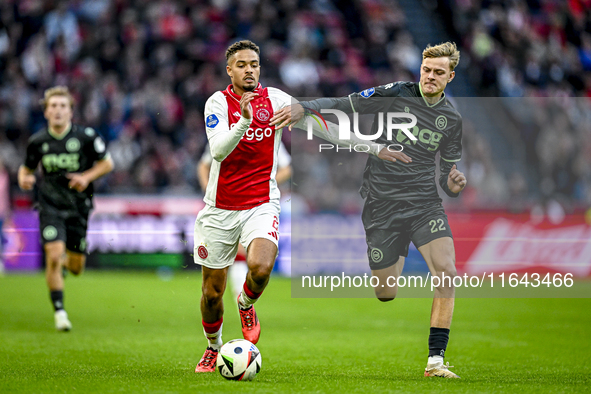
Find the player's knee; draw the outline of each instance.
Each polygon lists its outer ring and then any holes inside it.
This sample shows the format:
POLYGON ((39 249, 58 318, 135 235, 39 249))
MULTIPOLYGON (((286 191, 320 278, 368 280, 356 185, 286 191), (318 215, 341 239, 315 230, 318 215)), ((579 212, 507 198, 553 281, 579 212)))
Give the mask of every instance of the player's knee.
POLYGON ((83 272, 85 265, 85 256, 83 255, 73 254, 68 252, 67 265, 68 270, 74 275, 79 275, 83 272))
POLYGON ((250 274, 252 279, 255 283, 260 284, 265 283, 268 279, 271 273, 273 268, 273 264, 262 263, 258 264, 252 264, 249 268, 250 274))
POLYGON ((394 300, 396 298, 394 297, 389 298, 377 297, 378 300, 382 302, 389 302, 394 300))
POLYGON ((440 262, 440 263, 435 265, 436 273, 436 275, 440 277, 444 275, 448 277, 455 277, 457 274, 457 270, 455 266, 455 259, 451 258, 450 258, 445 261, 440 262))
POLYGON ((452 264, 450 267, 445 270, 445 274, 451 277, 453 277, 457 276, 457 271, 455 267, 456 266, 452 264))
POLYGON ((77 264, 70 265, 69 270, 72 274, 77 276, 81 274, 83 272, 84 268, 83 264, 79 264, 81 263, 77 264))
POLYGON ((78 276, 83 272, 83 269, 81 267, 77 267, 75 268, 70 268, 70 270, 69 270, 73 275, 78 276))
POLYGON ((449 261, 442 268, 440 272, 446 276, 450 277, 454 278, 453 277, 457 276, 457 270, 455 266, 455 262, 453 260, 449 261))
POLYGON ((223 296, 223 291, 220 290, 213 287, 208 287, 210 288, 204 288, 203 291, 203 299, 206 305, 210 306, 211 307, 218 304, 222 302, 223 296))
POLYGON ((51 252, 46 254, 46 262, 47 268, 52 269, 59 269, 61 266, 63 258, 63 255, 59 253, 53 252, 51 252))
POLYGON ((382 302, 387 302, 392 301, 396 298, 397 294, 397 288, 390 288, 386 289, 382 288, 375 288, 375 295, 378 300, 382 302))
POLYGON ((224 291, 224 287, 223 283, 204 283, 202 290, 203 299, 207 305, 214 305, 222 302, 224 291))

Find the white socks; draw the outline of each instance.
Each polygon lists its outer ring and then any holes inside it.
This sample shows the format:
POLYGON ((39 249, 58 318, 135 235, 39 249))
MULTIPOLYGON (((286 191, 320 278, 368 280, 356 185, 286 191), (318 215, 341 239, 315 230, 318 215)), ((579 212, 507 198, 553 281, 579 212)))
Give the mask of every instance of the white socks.
POLYGON ((244 290, 242 290, 240 294, 240 296, 238 300, 238 306, 242 309, 247 309, 257 301, 259 299, 253 299, 249 297, 245 294, 244 290))
POLYGON ((204 331, 204 333, 208 341, 208 347, 210 347, 214 349, 219 351, 219 350, 223 344, 222 337, 222 332, 223 322, 222 324, 217 332, 213 333, 208 333, 204 331))
POLYGON ((430 356, 428 359, 428 365, 439 364, 443 364, 443 357, 439 356, 430 356))

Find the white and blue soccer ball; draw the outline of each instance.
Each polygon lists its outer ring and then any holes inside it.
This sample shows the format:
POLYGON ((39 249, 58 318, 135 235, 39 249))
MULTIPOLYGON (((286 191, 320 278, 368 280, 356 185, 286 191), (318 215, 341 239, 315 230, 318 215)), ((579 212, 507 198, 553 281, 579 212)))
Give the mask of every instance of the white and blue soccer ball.
POLYGON ((242 339, 236 339, 228 342, 222 346, 218 354, 216 366, 218 370, 223 377, 229 380, 249 381, 254 379, 260 370, 262 362, 262 357, 257 347, 249 341, 242 339))

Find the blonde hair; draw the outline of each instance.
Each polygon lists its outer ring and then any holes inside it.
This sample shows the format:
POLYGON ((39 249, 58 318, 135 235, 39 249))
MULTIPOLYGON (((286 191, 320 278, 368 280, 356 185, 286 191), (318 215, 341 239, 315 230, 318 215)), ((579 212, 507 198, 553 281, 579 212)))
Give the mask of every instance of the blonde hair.
POLYGON ((448 57, 450 61, 450 68, 452 72, 459 62, 460 58, 460 52, 457 48, 456 44, 452 42, 447 42, 434 46, 428 45, 422 53, 423 59, 430 58, 448 57))
POLYGON ((44 94, 44 98, 40 100, 40 104, 42 105, 44 112, 46 109, 50 98, 56 96, 63 96, 69 99, 70 105, 73 110, 74 106, 74 99, 69 91, 68 87, 64 86, 56 86, 45 90, 44 94))

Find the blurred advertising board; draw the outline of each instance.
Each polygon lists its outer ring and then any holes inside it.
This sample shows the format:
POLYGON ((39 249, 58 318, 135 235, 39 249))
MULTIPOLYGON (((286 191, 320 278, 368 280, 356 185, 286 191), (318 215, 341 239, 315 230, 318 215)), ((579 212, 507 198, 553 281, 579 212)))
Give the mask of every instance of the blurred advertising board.
POLYGON ((571 273, 576 277, 591 277, 591 227, 587 221, 584 213, 564 215, 557 220, 546 217, 537 217, 530 214, 512 214, 504 212, 485 212, 449 215, 449 221, 454 233, 458 271, 465 272, 471 275, 487 272, 524 272, 531 271, 544 272, 571 273))
MULTIPOLYGON (((514 214, 503 211, 479 211, 468 213, 449 212, 448 217, 454 236, 457 269, 460 274, 478 275, 483 272, 520 272, 537 271, 571 273, 576 277, 591 277, 591 226, 587 223, 584 213, 567 214, 557 220, 533 216, 529 213, 514 214)), ((99 267, 156 267, 193 268, 193 228, 196 215, 204 204, 200 198, 141 198, 97 197, 88 229, 89 265, 99 267)), ((283 203, 280 224, 280 246, 276 270, 285 275, 302 275, 314 273, 348 272, 353 274, 369 272, 364 232, 359 215, 309 214, 292 218, 289 203, 283 203)), ((7 270, 38 270, 42 265, 42 253, 39 241, 38 218, 36 211, 16 211, 4 224, 5 241, 3 259, 7 270)), ((427 272, 426 263, 412 243, 405 264, 405 272, 427 272)))
POLYGON ((41 267, 42 253, 40 243, 38 215, 36 211, 15 211, 8 220, 4 221, 2 230, 4 238, 2 253, 2 258, 6 271, 23 271, 36 270, 41 267))
MULTIPOLYGON (((193 238, 195 218, 204 205, 202 198, 153 197, 110 197, 103 196, 95 198, 95 208, 89 222, 88 241, 90 255, 88 261, 90 266, 101 267, 123 267, 127 268, 150 267, 195 268, 193 260, 194 244, 193 238)), ((279 228, 281 235, 279 259, 276 263, 276 269, 281 270, 283 258, 289 259, 289 249, 284 245, 289 244, 289 210, 282 205, 282 211, 279 228)))

